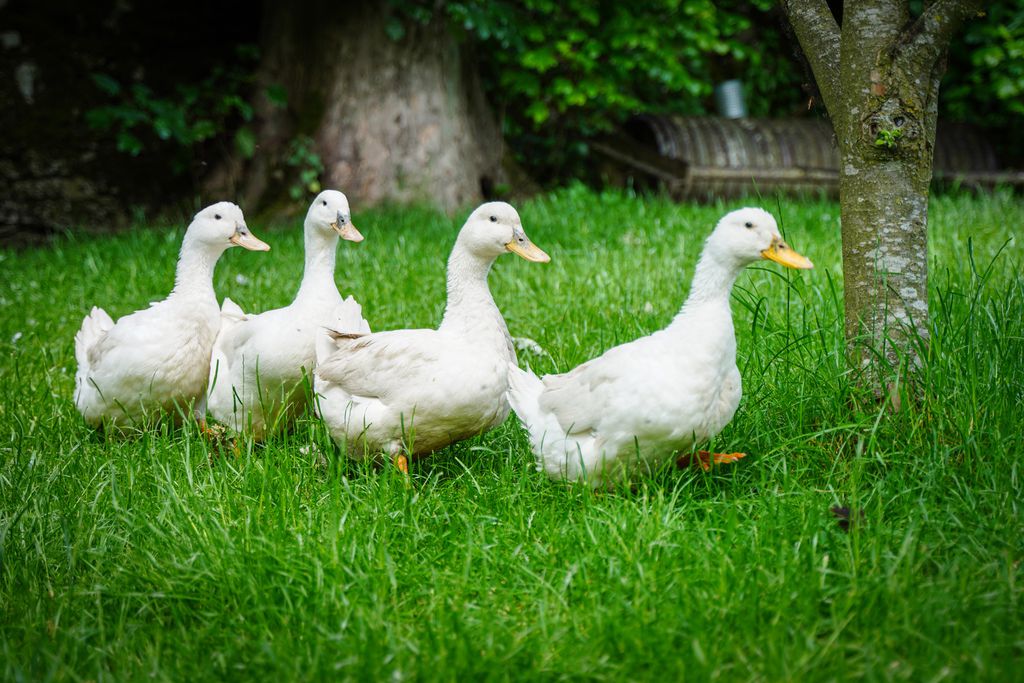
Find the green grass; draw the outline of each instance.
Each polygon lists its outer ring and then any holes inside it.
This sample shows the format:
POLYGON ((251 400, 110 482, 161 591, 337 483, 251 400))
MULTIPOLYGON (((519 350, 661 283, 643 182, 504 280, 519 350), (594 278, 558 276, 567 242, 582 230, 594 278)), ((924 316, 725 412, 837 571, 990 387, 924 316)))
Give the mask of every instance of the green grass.
MULTIPOLYGON (((941 197, 931 204, 932 345, 921 396, 895 415, 855 406, 842 360, 841 285, 838 207, 831 202, 781 202, 786 239, 818 265, 801 275, 770 265, 752 267, 738 280, 733 303, 745 393, 735 420, 715 441, 716 450, 744 450, 750 457, 715 473, 663 471, 628 490, 599 494, 550 482, 534 470, 523 434, 514 422, 414 465, 410 489, 394 471, 357 467, 331 457, 325 468, 299 449, 311 441, 329 447, 323 428, 311 419, 262 448, 246 445, 237 457, 215 453, 192 429, 163 429, 128 439, 105 439, 83 426, 73 406, 73 335, 90 304, 102 304, 115 318, 167 294, 182 229, 163 227, 96 239, 68 237, 46 248, 0 254, 0 665, 7 680, 580 679, 873 680, 1022 679, 1024 647, 1022 481, 1024 374, 1024 279, 1014 237, 1023 222, 1024 201, 1000 194, 989 198, 941 197), (863 518, 845 534, 828 511, 838 503, 863 511, 863 518)), ((685 296, 702 240, 727 206, 689 206, 575 188, 521 206, 527 233, 553 257, 549 266, 503 257, 491 275, 491 287, 514 335, 534 338, 551 355, 522 357, 539 371, 562 370, 668 322, 685 296)), ((342 292, 356 294, 374 328, 436 325, 443 307, 444 264, 457 224, 430 211, 355 209, 365 243, 341 246, 338 277, 342 292)), ((297 224, 252 230, 274 246, 268 255, 231 250, 217 270, 217 290, 251 311, 285 304, 294 294, 301 269, 301 230, 297 224)))

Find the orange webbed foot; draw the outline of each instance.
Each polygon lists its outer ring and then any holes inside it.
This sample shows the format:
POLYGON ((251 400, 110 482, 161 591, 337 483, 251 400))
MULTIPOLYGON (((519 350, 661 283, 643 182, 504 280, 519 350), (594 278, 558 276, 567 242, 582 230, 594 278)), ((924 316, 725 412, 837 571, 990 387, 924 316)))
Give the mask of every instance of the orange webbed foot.
POLYGON ((695 456, 692 454, 684 454, 677 459, 677 467, 681 469, 697 464, 705 471, 709 471, 712 467, 712 462, 716 465, 732 463, 747 456, 745 453, 736 452, 732 453, 714 453, 704 450, 699 450, 695 456))

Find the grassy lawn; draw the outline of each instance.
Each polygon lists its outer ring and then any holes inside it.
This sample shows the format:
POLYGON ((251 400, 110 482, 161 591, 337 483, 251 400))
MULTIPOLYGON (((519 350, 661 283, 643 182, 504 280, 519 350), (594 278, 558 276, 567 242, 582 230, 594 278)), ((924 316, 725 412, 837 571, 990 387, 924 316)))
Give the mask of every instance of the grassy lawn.
MULTIPOLYGON (((768 201, 792 246, 815 261, 816 269, 799 275, 768 264, 747 269, 733 293, 744 397, 736 417, 713 447, 750 456, 719 472, 664 471, 628 490, 599 494, 550 482, 534 470, 524 435, 514 422, 413 465, 411 488, 392 470, 375 471, 329 457, 326 467, 299 449, 313 441, 333 455, 325 430, 311 418, 265 446, 217 456, 191 427, 107 440, 84 426, 73 406, 73 336, 90 305, 101 304, 116 318, 167 294, 183 227, 160 227, 97 239, 67 237, 49 248, 0 253, 0 663, 7 680, 392 679, 581 679, 872 680, 1011 679, 1024 677, 1024 530, 1021 459, 1024 448, 1024 280, 1019 246, 1024 200, 999 194, 989 198, 942 197, 932 201, 932 342, 923 389, 895 415, 853 408, 842 358, 842 310, 838 205, 826 202, 768 201), (863 512, 847 534, 829 512, 839 503, 863 512)), ((491 288, 513 335, 535 339, 548 353, 520 357, 539 371, 566 370, 601 351, 664 326, 683 301, 703 239, 724 211, 742 205, 690 206, 575 188, 520 206, 527 233, 553 260, 543 266, 504 256, 491 274, 491 288)), ((443 308, 445 262, 457 223, 426 210, 362 211, 356 205, 354 221, 367 241, 340 246, 338 281, 344 294, 355 294, 374 329, 437 325, 443 308)), ((284 305, 296 291, 302 266, 301 227, 249 225, 274 248, 267 255, 231 250, 217 268, 217 290, 252 311, 284 305)))

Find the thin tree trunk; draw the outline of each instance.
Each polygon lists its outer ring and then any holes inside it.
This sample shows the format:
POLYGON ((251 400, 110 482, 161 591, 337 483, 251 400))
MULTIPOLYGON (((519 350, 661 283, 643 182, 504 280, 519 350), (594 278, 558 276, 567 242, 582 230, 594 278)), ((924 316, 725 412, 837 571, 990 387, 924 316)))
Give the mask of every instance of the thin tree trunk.
POLYGON ((921 159, 895 160, 880 164, 871 158, 873 150, 856 149, 870 143, 863 143, 842 151, 843 166, 840 179, 846 331, 849 353, 858 367, 867 368, 875 361, 885 358, 885 364, 876 368, 886 375, 892 367, 899 367, 901 353, 912 363, 918 363, 919 340, 928 341, 927 269, 927 220, 930 161, 921 159))
POLYGON ((841 36, 840 79, 843 103, 834 119, 840 151, 840 179, 846 331, 849 352, 857 367, 876 369, 871 383, 892 381, 891 369, 898 369, 902 355, 911 364, 919 364, 917 339, 928 339, 927 268, 927 212, 936 124, 934 110, 926 104, 937 96, 930 83, 921 84, 909 81, 890 57, 909 18, 906 6, 903 2, 855 2, 846 4, 841 36))
POLYGON ((938 0, 928 3, 920 16, 912 20, 906 0, 851 0, 843 4, 843 25, 839 27, 824 0, 783 0, 784 7, 811 66, 836 133, 841 159, 840 183, 847 348, 852 364, 867 373, 868 384, 878 389, 892 382, 899 369, 920 364, 920 352, 928 338, 927 271, 927 216, 937 117, 937 99, 947 46, 958 27, 982 7, 980 0, 938 0))

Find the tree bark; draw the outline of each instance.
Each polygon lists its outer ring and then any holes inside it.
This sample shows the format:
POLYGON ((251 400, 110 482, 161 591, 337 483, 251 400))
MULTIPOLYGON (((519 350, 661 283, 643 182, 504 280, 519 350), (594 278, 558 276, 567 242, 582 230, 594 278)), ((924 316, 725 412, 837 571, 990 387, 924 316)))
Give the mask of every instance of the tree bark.
POLYGON ((856 0, 844 3, 842 27, 837 27, 824 0, 786 0, 783 4, 812 67, 835 130, 840 154, 840 184, 847 349, 854 366, 869 373, 868 383, 878 388, 891 383, 901 367, 918 365, 928 336, 927 271, 927 216, 937 117, 938 91, 948 44, 957 27, 981 7, 979 0, 937 0, 912 22, 906 0, 856 0))
POLYGON ((909 18, 906 4, 897 0, 846 3, 841 37, 840 80, 843 101, 834 120, 840 151, 840 179, 846 331, 850 354, 859 366, 867 368, 878 359, 876 379, 890 381, 892 367, 898 368, 901 355, 916 364, 919 360, 914 337, 928 339, 927 270, 927 210, 936 124, 935 116, 928 116, 928 101, 934 99, 930 81, 922 87, 908 78, 891 61, 890 54, 909 18))
POLYGON ((266 8, 261 61, 254 100, 257 148, 251 160, 236 156, 215 173, 210 186, 233 193, 247 205, 262 209, 297 203, 287 196, 303 161, 287 163, 295 140, 312 140, 311 149, 323 162, 320 185, 345 191, 356 208, 385 201, 426 202, 450 211, 480 199, 486 187, 501 181, 502 135, 483 97, 469 45, 459 42, 442 15, 424 25, 407 19, 400 23, 406 34, 397 40, 388 35, 389 19, 396 26, 387 3, 332 3, 325 0, 306 0, 296 3, 270 2, 266 8), (283 87, 287 93, 286 107, 267 96, 268 90, 283 87))

